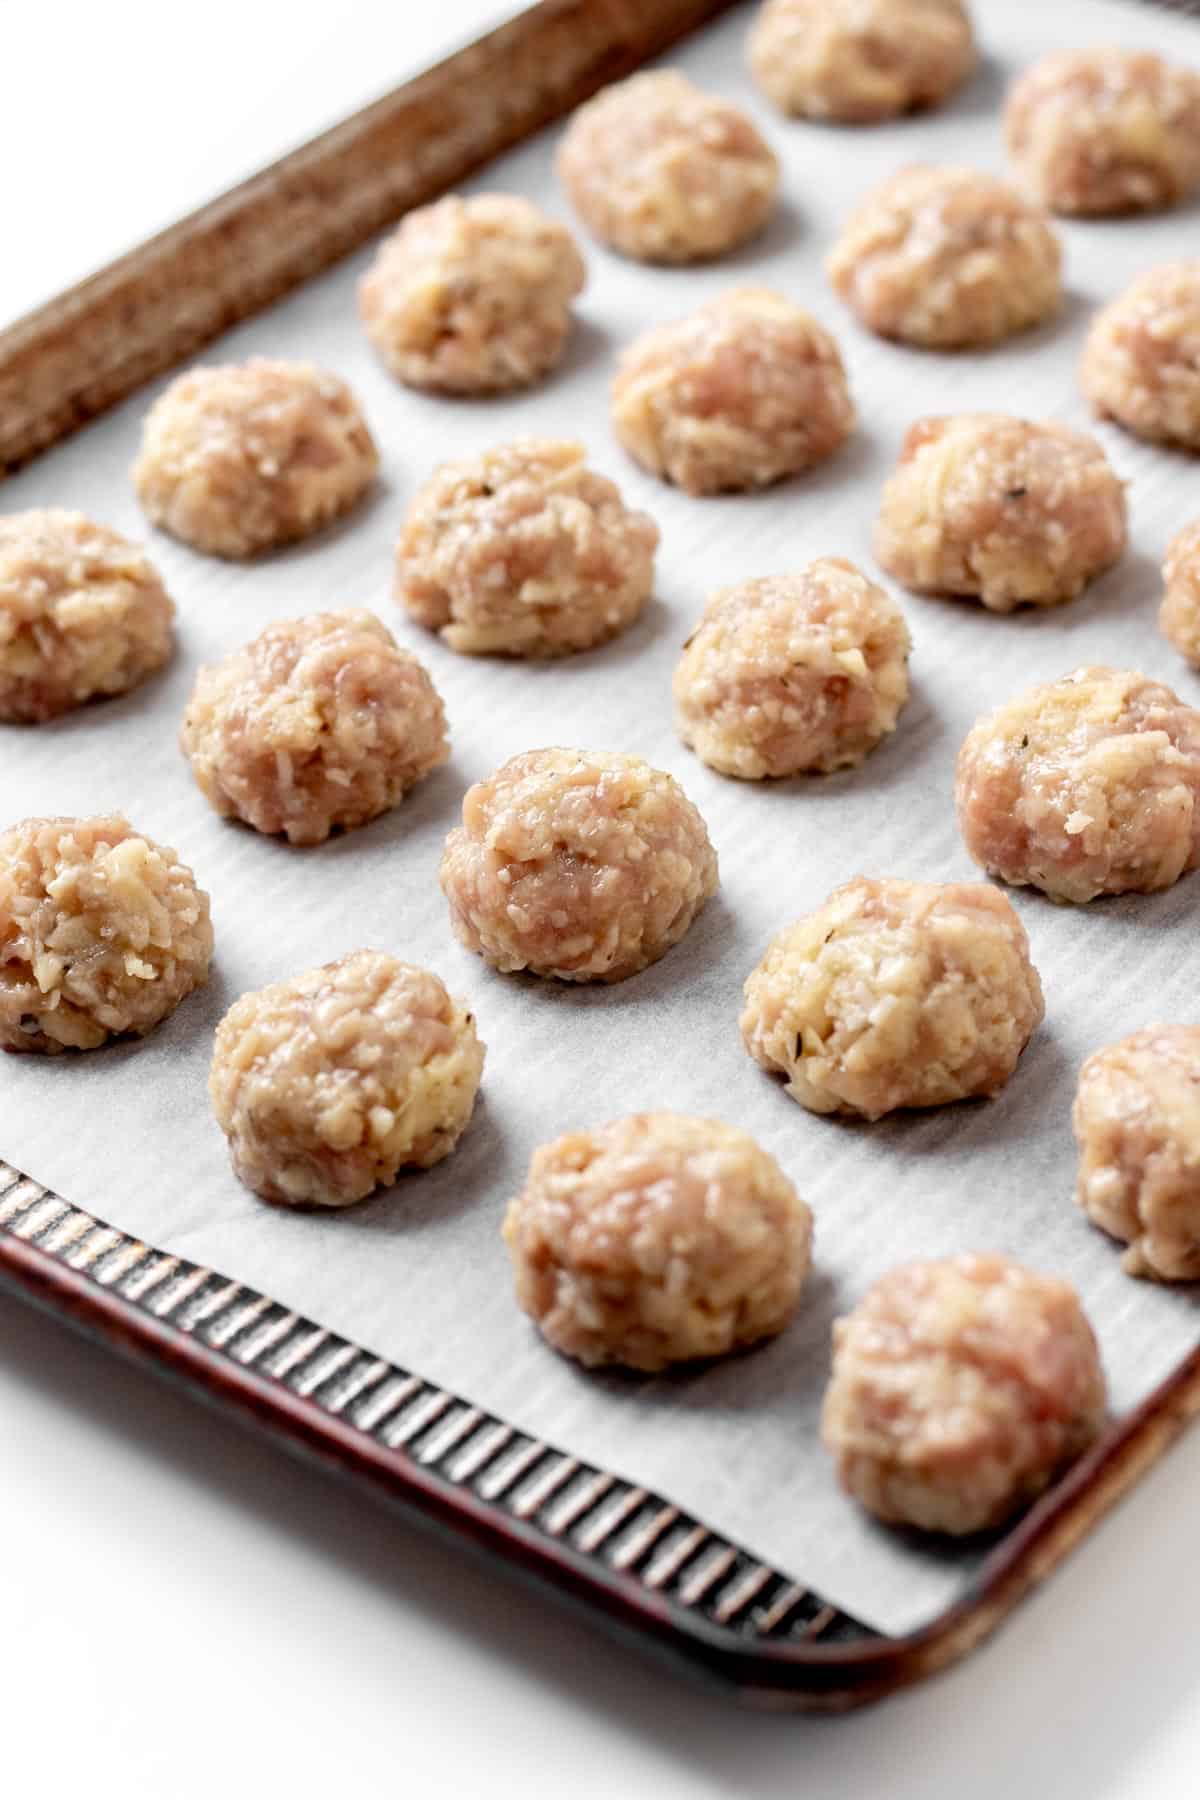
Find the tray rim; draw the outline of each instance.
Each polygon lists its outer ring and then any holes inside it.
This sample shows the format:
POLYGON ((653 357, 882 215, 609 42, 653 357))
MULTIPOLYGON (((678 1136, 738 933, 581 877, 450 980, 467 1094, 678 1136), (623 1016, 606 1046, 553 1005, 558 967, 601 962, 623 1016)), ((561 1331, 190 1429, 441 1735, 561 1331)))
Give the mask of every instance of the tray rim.
MULTIPOLYGON (((586 1612, 618 1634, 750 1705, 841 1711, 883 1696, 952 1664, 988 1635, 1164 1453, 1200 1408, 1200 1343, 993 1547, 958 1600, 918 1631, 895 1637, 870 1631, 783 1573, 750 1558, 756 1567, 819 1605, 798 1640, 771 1639, 716 1623, 649 1583, 645 1571, 622 1570, 430 1471, 402 1448, 389 1447, 283 1379, 250 1366, 227 1344, 206 1340, 123 1291, 124 1280, 165 1263, 282 1314, 281 1303, 109 1227, 0 1159, 0 1285, 302 1455, 307 1455, 586 1612), (94 1230, 128 1261, 127 1277, 110 1281, 72 1262, 72 1247, 94 1230), (856 1641, 821 1643, 818 1634, 840 1619, 856 1641), (53 1207, 48 1231, 26 1229, 50 1202, 53 1207), (28 1205, 13 1213, 13 1194, 28 1194, 28 1205), (62 1239, 64 1214, 79 1228, 62 1239)), ((432 197, 731 6, 735 0, 542 0, 0 331, 0 478, 359 245, 410 207, 432 197), (476 125, 445 134, 442 114, 468 94, 476 125), (363 198, 347 218, 338 211, 351 191, 363 198)), ((422 1378, 372 1358, 393 1376, 431 1390, 520 1437, 528 1435, 422 1378)), ((681 1520, 687 1518, 669 1500, 595 1470, 681 1520)), ((1200 13, 1200 0, 1141 0, 1187 16, 1200 13)), ((297 1322, 371 1359, 373 1353, 309 1321, 297 1322)), ((747 1557, 740 1547, 696 1523, 704 1541, 747 1557)), ((543 1444, 546 1456, 591 1469, 543 1444)))
MULTIPOLYGON (((583 1550, 538 1518, 545 1506, 515 1512, 449 1475, 409 1448, 444 1418, 446 1405, 395 1445, 317 1397, 346 1362, 316 1380, 307 1368, 315 1349, 367 1359, 382 1393, 392 1380, 409 1391, 399 1410, 422 1388, 477 1417, 479 1427, 499 1427, 580 1476, 594 1475, 643 1499, 697 1538, 680 1570, 711 1549, 749 1555, 654 1492, 640 1488, 508 1426, 503 1419, 385 1359, 235 1280, 112 1228, 0 1159, 0 1287, 38 1305, 91 1338, 168 1378, 296 1454, 307 1456, 554 1594, 579 1605, 591 1618, 749 1706, 842 1712, 908 1686, 954 1663, 997 1627, 1027 1591, 1042 1581, 1161 1456, 1200 1409, 1200 1344, 1132 1412, 1112 1421, 1098 1443, 991 1549, 960 1599, 919 1630, 892 1638, 864 1627, 791 1577, 751 1557, 754 1566, 816 1604, 815 1614, 798 1639, 776 1639, 712 1621, 653 1577, 652 1536, 643 1566, 615 1567, 596 1549, 583 1550), (289 1325, 266 1345, 288 1360, 283 1372, 261 1368, 245 1337, 273 1308, 289 1325), (819 1635, 839 1620, 853 1629, 854 1641, 822 1643, 819 1635), (202 1318, 171 1318, 200 1295, 202 1318), (171 1306, 151 1298, 162 1287, 171 1306)), ((565 1483, 550 1486, 546 1505, 565 1483)))

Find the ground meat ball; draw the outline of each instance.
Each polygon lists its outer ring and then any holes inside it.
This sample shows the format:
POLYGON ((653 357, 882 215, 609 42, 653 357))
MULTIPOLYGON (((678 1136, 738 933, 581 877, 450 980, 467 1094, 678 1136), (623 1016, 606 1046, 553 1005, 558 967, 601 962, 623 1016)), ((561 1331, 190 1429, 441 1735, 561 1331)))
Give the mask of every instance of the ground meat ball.
POLYGON ((246 364, 195 368, 172 383, 153 406, 144 425, 141 452, 131 474, 140 501, 150 521, 202 552, 240 560, 314 533, 356 505, 373 482, 378 468, 378 453, 354 394, 338 377, 310 365, 252 358, 246 364))
POLYGON ((392 1182, 402 1167, 429 1168, 453 1151, 471 1115, 486 1054, 471 1015, 434 974, 381 952, 363 949, 293 978, 244 995, 227 1012, 217 1029, 208 1088, 216 1120, 228 1138, 237 1177, 263 1199, 285 1204, 341 1208, 392 1182))
POLYGON ((1156 1024, 1095 1053, 1082 1065, 1072 1118, 1079 1154, 1077 1201, 1094 1224, 1129 1246, 1122 1263, 1128 1274, 1187 1281, 1200 1277, 1200 1026, 1156 1024))
POLYGON ((605 89, 575 113, 559 148, 558 174, 578 214, 595 236, 626 256, 654 263, 686 263, 716 257, 758 234, 774 206, 779 174, 777 159, 750 119, 728 101, 703 93, 678 71, 644 72, 605 89))
POLYGON ((648 967, 681 939, 718 885, 717 861, 702 818, 672 777, 631 755, 549 748, 514 755, 490 779, 473 785, 463 800, 463 823, 447 837, 440 875, 456 934, 464 944, 500 971, 523 970, 568 981, 620 981, 648 967))
POLYGON ((636 619, 652 593, 658 530, 650 516, 627 509, 615 484, 585 467, 583 446, 569 441, 523 438, 471 460, 443 465, 415 496, 397 546, 395 597, 411 616, 459 652, 545 657, 588 649, 617 635, 636 619))
POLYGON ((1033 423, 996 412, 920 419, 907 432, 896 469, 884 488, 873 544, 881 567, 911 590, 978 598, 988 610, 1004 613, 1024 603, 1047 606, 1071 599, 1121 555, 1127 539, 1125 491, 1095 439, 1052 421, 1033 423))
POLYGON ((280 621, 221 662, 201 668, 182 726, 181 745, 200 788, 219 815, 238 818, 265 834, 283 833, 292 844, 320 843, 334 830, 360 826, 396 805, 412 785, 446 761, 448 752, 443 704, 427 672, 372 613, 345 611, 280 621))
POLYGON ((711 768, 747 780, 857 765, 891 729, 908 697, 907 663, 911 642, 903 614, 891 598, 845 559, 825 557, 797 574, 748 581, 713 594, 673 676, 675 719, 680 736, 711 768))
POLYGON ((810 314, 768 289, 741 288, 717 299, 686 318, 648 330, 622 354, 612 391, 612 419, 618 441, 643 468, 695 495, 761 487, 820 462, 840 447, 854 426, 855 415, 839 350, 833 338, 810 314))
POLYGON ((850 217, 826 265, 830 280, 864 325, 881 336, 929 348, 950 349, 994 343, 1045 319, 1057 309, 1061 294, 1059 241, 1046 216, 1000 180, 968 168, 916 166, 904 169, 873 191, 850 217))
POLYGON ((1085 395, 1099 415, 1112 419, 1140 438, 1200 451, 1200 258, 1158 266, 1139 277, 1124 294, 1100 311, 1091 324, 1081 363, 1081 383, 1085 395))
POLYGON ((587 1365, 617 1363, 652 1372, 678 1362, 724 1354, 780 1332, 793 1315, 810 1264, 812 1215, 774 1160, 745 1133, 717 1121, 651 1112, 624 1118, 593 1131, 570 1132, 535 1152, 523 1191, 509 1204, 503 1230, 514 1269, 517 1298, 551 1346, 587 1365))
POLYGON ((1023 926, 1006 898, 983 884, 927 884, 860 878, 836 890, 819 910, 779 933, 745 984, 741 1030, 746 1049, 766 1069, 786 1075, 788 1094, 814 1113, 856 1113, 873 1120, 899 1108, 927 1107, 998 1093, 1013 1073, 1021 1053, 1044 1014, 1042 991, 1023 926))
POLYGON ((985 870, 1012 884, 1036 886, 1056 900, 1083 903, 1105 893, 1148 892, 1168 887, 1200 861, 1200 713, 1185 705, 1169 688, 1140 674, 1100 666, 1079 668, 1067 677, 1038 685, 981 719, 967 736, 958 756, 956 783, 958 821, 968 851, 985 870))
POLYGON ((969 17, 961 0, 765 0, 747 44, 751 69, 760 87, 781 110, 791 115, 849 123, 873 123, 938 104, 964 80, 976 63, 976 50, 969 17))
POLYGON ((482 395, 529 386, 555 367, 562 357, 571 323, 571 302, 585 287, 585 266, 569 230, 523 198, 501 194, 485 194, 466 198, 453 195, 409 213, 382 246, 359 287, 360 312, 370 340, 389 371, 406 385, 435 392, 482 395))
POLYGON ((165 664, 172 650, 174 608, 155 569, 139 549, 114 532, 76 512, 46 509, 0 517, 0 722, 42 722, 93 699, 124 693, 165 664))
POLYGON ((823 1409, 822 1434, 844 1488, 875 1516, 888 1523, 961 1535, 998 1526, 1040 1493, 1095 1440, 1104 1426, 1107 1407, 1106 1385, 1096 1339, 1075 1291, 1061 1280, 1034 1273, 999 1255, 968 1255, 895 1268, 876 1282, 852 1313, 835 1323, 833 1370, 823 1409))
POLYGON ((137 834, 123 817, 31 818, 0 834, 0 1047, 8 1051, 55 1054, 67 1048, 94 1049, 111 1037, 126 1034, 144 1035, 170 1015, 183 998, 206 981, 213 941, 208 898, 173 851, 137 834))
POLYGON ((1189 69, 1170 65, 1155 54, 1109 49, 1049 53, 1027 70, 1011 91, 1004 116, 1008 149, 1025 182, 1045 205, 1063 214, 1108 215, 1165 208, 1186 196, 1200 181, 1200 77, 1189 69))
POLYGON ((1193 666, 1200 667, 1200 518, 1178 532, 1168 546, 1163 568, 1165 591, 1159 614, 1160 627, 1165 636, 1193 666))

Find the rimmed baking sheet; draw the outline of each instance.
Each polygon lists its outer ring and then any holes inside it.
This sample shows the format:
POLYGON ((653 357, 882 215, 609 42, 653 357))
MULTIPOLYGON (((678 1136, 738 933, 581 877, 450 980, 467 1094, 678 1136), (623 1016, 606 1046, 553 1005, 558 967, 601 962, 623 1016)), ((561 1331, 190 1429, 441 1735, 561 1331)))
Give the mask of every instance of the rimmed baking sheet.
MULTIPOLYGON (((151 548, 180 606, 180 651, 170 671, 144 691, 35 731, 6 729, 0 739, 0 817, 122 808, 147 832, 178 847, 213 896, 218 955, 211 985, 150 1040, 81 1058, 5 1059, 0 1074, 0 1150, 43 1183, 164 1248, 222 1268, 553 1442, 668 1494, 714 1527, 882 1630, 899 1633, 929 1620, 960 1592, 980 1553, 919 1548, 873 1528, 837 1492, 815 1438, 832 1319, 886 1266, 905 1257, 993 1246, 1075 1279, 1099 1328, 1118 1411, 1146 1395, 1197 1341, 1193 1296, 1133 1283, 1072 1206, 1071 1094, 1082 1055, 1153 1017, 1196 1017, 1188 970, 1196 878, 1164 895, 1065 910, 1016 894, 1047 990, 1048 1018, 1001 1100, 863 1126, 810 1118, 747 1060, 735 1030, 741 983, 772 932, 859 870, 930 879, 971 877, 950 803, 954 752, 977 713, 1031 681, 1091 660, 1143 667, 1200 704, 1200 686, 1155 631, 1159 560, 1168 535, 1197 510, 1194 464, 1100 430, 1132 500, 1132 546, 1122 565, 1067 608, 997 620, 968 605, 909 599, 915 694, 896 734, 861 770, 817 781, 753 787, 725 782, 686 753, 671 733, 668 681, 681 643, 711 587, 836 552, 870 565, 869 538, 878 490, 915 414, 992 406, 1086 423, 1073 376, 1088 312, 1137 272, 1200 239, 1196 207, 1152 220, 1066 226, 1068 301, 1057 323, 987 355, 922 355, 881 344, 855 328, 825 286, 821 261, 849 204, 902 162, 921 159, 1003 169, 998 113, 1006 81, 1026 60, 1065 41, 1140 44, 1200 62, 1196 26, 1139 7, 1083 0, 1066 9, 983 0, 975 8, 988 56, 973 83, 941 114, 859 133, 783 123, 757 98, 742 68, 748 9, 737 8, 670 59, 752 110, 785 160, 787 200, 764 240, 724 264, 698 271, 641 270, 587 245, 590 279, 566 365, 542 390, 497 403, 449 403, 401 391, 373 363, 353 307, 363 254, 227 337, 212 353, 308 356, 345 374, 361 395, 384 452, 385 478, 369 508, 319 541, 245 569, 211 563, 159 537, 151 548), (707 1371, 654 1380, 579 1372, 541 1346, 513 1302, 498 1220, 535 1144, 563 1129, 649 1106, 721 1115, 746 1126, 782 1161, 817 1212, 817 1267, 798 1322, 775 1344, 707 1371), (336 1218, 265 1209, 234 1182, 203 1091, 212 1026, 237 993, 365 943, 426 962, 472 1002, 489 1048, 483 1098, 468 1136, 448 1163, 336 1218), (436 881, 437 858, 464 789, 510 753, 540 742, 632 749, 678 776, 707 819, 722 860, 723 890, 682 945, 651 972, 613 989, 579 990, 492 975, 453 941, 436 881), (192 784, 174 741, 195 668, 281 616, 348 604, 373 606, 427 662, 448 704, 454 757, 390 818, 315 850, 296 851, 215 819, 192 784), (664 530, 656 602, 628 636, 598 653, 542 668, 458 659, 401 619, 389 599, 391 548, 406 499, 434 463, 525 431, 576 436, 664 530), (606 391, 614 350, 637 330, 745 280, 782 287, 835 328, 848 360, 862 427, 844 453, 820 472, 762 495, 694 502, 645 478, 623 460, 606 427, 606 391)), ((3 507, 72 504, 146 539, 127 479, 148 392, 6 483, 3 507)), ((552 132, 506 156, 473 186, 521 191, 566 216, 551 174, 552 132)))

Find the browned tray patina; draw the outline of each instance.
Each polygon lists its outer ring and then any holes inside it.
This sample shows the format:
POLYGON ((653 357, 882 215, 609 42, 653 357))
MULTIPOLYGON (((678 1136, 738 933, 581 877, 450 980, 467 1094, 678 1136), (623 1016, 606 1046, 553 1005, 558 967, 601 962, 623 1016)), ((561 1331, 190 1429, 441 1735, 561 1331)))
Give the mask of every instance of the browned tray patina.
MULTIPOLYGON (((1200 1346, 1134 1411, 1112 1424, 1098 1444, 990 1551, 960 1601, 920 1632, 891 1639, 850 1618, 793 1575, 770 1568, 661 1497, 567 1455, 231 1279, 127 1237, 0 1161, 0 1283, 112 1347, 167 1374, 236 1417, 570 1600, 616 1632, 748 1702, 778 1708, 850 1708, 942 1669, 976 1644, 1044 1577, 1165 1451, 1200 1407, 1200 1346)), ((543 0, 532 9, 308 144, 0 334, 0 473, 13 469, 369 238, 375 232, 725 9, 731 0, 543 0)), ((1156 0, 1198 14, 1200 0, 1156 0)))

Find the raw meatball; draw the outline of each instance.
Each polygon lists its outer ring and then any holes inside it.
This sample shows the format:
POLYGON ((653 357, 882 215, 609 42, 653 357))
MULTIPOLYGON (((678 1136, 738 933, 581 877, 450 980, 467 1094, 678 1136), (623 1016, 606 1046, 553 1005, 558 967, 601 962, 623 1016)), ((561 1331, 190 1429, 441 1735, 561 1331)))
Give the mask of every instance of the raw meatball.
POLYGON ((1006 104, 1005 127, 1009 152, 1030 189, 1050 208, 1064 214, 1109 215, 1165 208, 1183 198, 1200 183, 1200 77, 1188 68, 1170 65, 1155 54, 1112 49, 1055 52, 1040 58, 1016 83, 1006 104))
POLYGON ((1025 603, 1047 607, 1070 599, 1119 558, 1127 540, 1125 491, 1096 439, 1052 421, 1033 423, 996 412, 920 419, 907 432, 895 472, 885 486, 874 536, 875 556, 889 575, 916 591, 978 598, 987 609, 1004 614, 1025 603))
POLYGON ((1159 614, 1160 627, 1165 636, 1194 667, 1200 667, 1200 518, 1177 533, 1168 546, 1163 569, 1165 591, 1159 614))
POLYGON ((960 752, 955 784, 959 829, 976 863, 1015 886, 1039 887, 1054 900, 1092 901, 1098 895, 1151 892, 1174 883, 1200 860, 1200 715, 1158 681, 1126 670, 1080 668, 1070 675, 1029 689, 975 724, 960 752))
POLYGON ((680 941, 718 885, 717 861, 701 816, 672 777, 631 755, 550 748, 525 752, 509 759, 490 779, 473 785, 463 800, 463 822, 447 839, 439 875, 457 937, 494 967, 507 972, 522 970, 567 981, 619 981, 640 972, 680 941))
POLYGON ((658 529, 648 515, 627 509, 615 484, 585 467, 583 446, 571 441, 522 438, 471 460, 443 465, 415 496, 397 546, 395 597, 408 613, 459 652, 546 657, 592 648, 620 633, 638 616, 652 593, 658 529))
POLYGON ((877 1517, 888 1523, 961 1535, 998 1526, 1039 1494, 1096 1439, 1106 1422, 1106 1385, 1095 1336, 1074 1289, 1060 1280, 1032 1272, 999 1255, 965 1255, 895 1268, 877 1281, 850 1315, 835 1322, 833 1371, 823 1407, 822 1434, 844 1489, 877 1517))
POLYGON ((782 1331, 793 1314, 811 1261, 812 1215, 776 1162, 745 1133, 720 1122, 665 1113, 629 1116, 595 1130, 572 1132, 535 1151, 523 1191, 510 1203, 502 1229, 513 1263, 518 1302, 553 1347, 587 1365, 616 1363, 655 1372, 673 1363, 721 1355, 782 1331))
POLYGON ((67 1048, 94 1049, 113 1036, 149 1033, 207 978, 213 941, 208 898, 173 851, 137 834, 125 819, 117 815, 87 819, 31 817, 0 834, 0 1047, 7 1051, 55 1054, 67 1048))
POLYGON ((628 453, 648 471, 696 495, 761 487, 820 462, 841 446, 856 421, 842 360, 834 339, 809 313, 768 289, 741 288, 722 296, 686 318, 647 330, 621 355, 612 391, 612 417, 616 436, 628 453))
POLYGON ((155 569, 136 546, 77 512, 47 509, 0 517, 0 722, 38 722, 51 719, 93 698, 114 696, 135 686, 167 661, 172 650, 174 608, 155 569))
POLYGON ((1098 666, 1080 668, 1064 678, 1037 685, 978 721, 957 756, 956 786, 958 822, 969 853, 985 870, 1010 884, 1036 886, 1055 900, 1085 903, 1102 894, 1167 888, 1200 860, 1200 713, 1185 705, 1169 688, 1138 673, 1098 666))
POLYGON ((558 173, 579 216, 597 237, 626 256, 653 263, 687 263, 716 257, 760 233, 774 205, 779 177, 779 162, 750 119, 728 101, 703 93, 678 71, 644 72, 605 89, 575 113, 559 148, 558 173))
POLYGON ((811 563, 797 575, 753 579, 713 594, 674 674, 675 723, 682 739, 710 766, 725 774, 752 780, 857 765, 894 726, 908 695, 907 661, 912 642, 902 613, 892 598, 843 558, 827 558, 811 563))
POLYGON ((787 1093, 812 1112, 858 1114, 873 1120, 897 1109, 936 1106, 966 1098, 995 1095, 1003 1088, 1044 1011, 1040 980, 1030 960, 1027 933, 1003 895, 982 884, 928 884, 860 877, 836 890, 820 909, 778 934, 745 984, 741 1030, 746 1049, 764 1068, 787 1076, 787 1093))
POLYGON ((240 997, 217 1026, 208 1090, 217 1122, 228 1138, 235 1172, 243 1183, 266 1200, 295 1205, 344 1207, 393 1182, 401 1167, 429 1168, 452 1151, 471 1117, 486 1053, 471 1015, 434 974, 379 951, 360 950, 315 969, 240 997))
POLYGON ((312 365, 253 358, 244 364, 195 368, 173 382, 153 406, 145 422, 141 451, 132 472, 137 495, 151 522, 205 553, 240 560, 312 534, 352 508, 373 484, 380 459, 355 396, 341 379, 312 365))
POLYGON ((915 166, 904 169, 873 191, 851 216, 826 264, 830 281, 865 326, 881 336, 929 348, 950 349, 994 343, 1048 318, 1060 301, 1061 249, 1047 217, 1003 182, 969 168, 915 166))
POLYGON ((1129 1274, 1185 1281, 1200 1277, 1200 1026, 1156 1024, 1091 1055, 1081 1068, 1072 1121, 1079 1152, 1077 1200, 1091 1221, 1129 1246, 1122 1263, 1129 1274))
POLYGON ((756 19, 748 44, 750 66, 761 89, 786 114, 847 123, 873 123, 938 104, 963 81, 975 66, 976 52, 969 16, 961 0, 766 0, 756 19))
POLYGON ((277 622, 223 661, 200 669, 182 726, 180 743, 200 788, 219 815, 238 818, 265 834, 283 833, 292 844, 320 843, 334 830, 356 828, 396 805, 412 785, 446 761, 448 752, 443 704, 426 671, 373 614, 355 609, 277 622))
POLYGON ((1200 451, 1200 258, 1158 266, 1139 277, 1123 295, 1098 312, 1089 330, 1081 364, 1081 382, 1085 395, 1099 415, 1113 419, 1138 437, 1200 451))
POLYGON ((453 195, 409 213, 381 248, 359 287, 359 308, 368 336, 389 371, 407 385, 439 393, 484 394, 529 386, 555 367, 562 357, 571 323, 571 302, 585 286, 585 266, 570 232, 527 200, 501 193, 464 198, 453 195))

